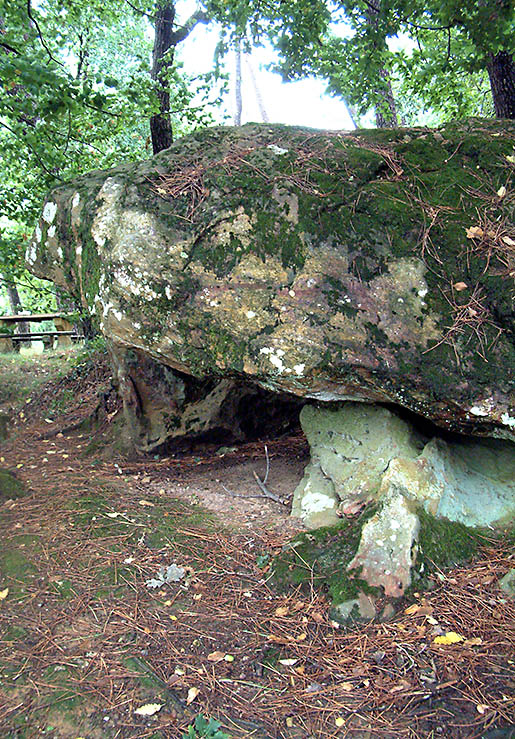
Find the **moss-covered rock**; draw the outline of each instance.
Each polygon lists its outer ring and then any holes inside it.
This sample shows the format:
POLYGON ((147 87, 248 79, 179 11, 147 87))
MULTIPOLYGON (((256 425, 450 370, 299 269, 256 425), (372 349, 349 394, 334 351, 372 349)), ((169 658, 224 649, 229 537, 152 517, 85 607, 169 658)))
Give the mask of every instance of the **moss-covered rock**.
POLYGON ((385 599, 393 603, 400 597, 425 588, 430 584, 431 574, 470 560, 477 551, 483 539, 479 530, 445 519, 437 519, 415 504, 410 511, 405 498, 393 497, 367 507, 361 514, 332 526, 322 527, 296 536, 273 561, 272 570, 275 583, 282 590, 300 586, 306 589, 317 588, 328 595, 332 602, 331 614, 334 619, 342 623, 371 620, 382 616, 385 599), (398 546, 389 539, 393 533, 398 541, 398 546))
MULTIPOLYGON (((434 130, 425 128, 337 133, 265 124, 203 130, 180 140, 150 160, 90 174, 50 193, 26 257, 31 270, 71 290, 96 319, 124 367, 124 351, 133 349, 156 362, 195 378, 243 379, 275 391, 323 401, 359 400, 393 402, 427 417, 444 428, 474 434, 515 437, 513 256, 515 199, 511 190, 515 128, 511 122, 472 120, 434 130)), ((137 418, 142 430, 146 423, 143 411, 137 418)))

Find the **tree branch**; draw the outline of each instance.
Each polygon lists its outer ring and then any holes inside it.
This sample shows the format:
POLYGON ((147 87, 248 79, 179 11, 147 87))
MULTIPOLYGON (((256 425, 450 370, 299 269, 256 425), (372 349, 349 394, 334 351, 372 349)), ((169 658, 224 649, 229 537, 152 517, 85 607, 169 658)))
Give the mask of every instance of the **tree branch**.
POLYGON ((192 14, 183 26, 179 27, 172 35, 171 41, 174 46, 185 40, 198 23, 208 24, 211 19, 210 17, 206 12, 199 10, 192 14))
POLYGON ((44 39, 39 25, 37 21, 32 14, 31 4, 31 0, 27 0, 27 14, 30 20, 34 25, 36 29, 42 45, 46 51, 50 59, 58 64, 63 67, 66 66, 53 56, 49 48, 44 39))
POLYGON ((16 54, 19 55, 20 53, 18 50, 8 44, 4 43, 5 42, 0 42, 0 46, 4 48, 8 51, 16 54))

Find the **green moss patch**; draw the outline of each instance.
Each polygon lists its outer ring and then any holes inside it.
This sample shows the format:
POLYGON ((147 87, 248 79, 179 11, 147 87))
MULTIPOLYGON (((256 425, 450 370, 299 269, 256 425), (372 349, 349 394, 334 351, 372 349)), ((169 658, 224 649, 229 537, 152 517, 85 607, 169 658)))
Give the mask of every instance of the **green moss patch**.
POLYGON ((4 470, 0 470, 0 504, 7 500, 12 500, 23 497, 27 494, 24 484, 13 474, 11 472, 4 470))
POLYGON ((417 512, 420 523, 420 527, 416 562, 412 572, 412 585, 410 589, 424 587, 428 582, 429 575, 437 570, 444 570, 469 561, 474 557, 481 545, 485 543, 485 538, 479 530, 467 526, 461 523, 433 517, 421 508, 417 512))
POLYGON ((371 506, 356 519, 343 522, 334 526, 322 527, 296 536, 273 561, 272 568, 274 580, 280 590, 285 590, 293 586, 300 586, 306 590, 313 586, 327 592, 335 605, 357 597, 360 590, 367 592, 376 592, 365 581, 350 577, 346 569, 356 553, 360 540, 362 527, 377 510, 371 506))

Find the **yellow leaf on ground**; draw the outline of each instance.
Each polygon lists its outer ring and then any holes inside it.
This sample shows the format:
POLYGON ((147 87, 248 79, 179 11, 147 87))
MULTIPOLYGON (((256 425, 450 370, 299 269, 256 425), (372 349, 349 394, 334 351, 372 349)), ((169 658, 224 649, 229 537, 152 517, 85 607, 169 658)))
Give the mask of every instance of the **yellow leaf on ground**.
POLYGON ((154 704, 146 704, 136 709, 135 709, 134 713, 143 716, 151 716, 158 712, 162 707, 163 704, 152 703, 154 704))
POLYGON ((0 591, 0 601, 3 600, 5 600, 9 592, 9 588, 5 588, 5 589, 0 591))
POLYGON ((275 609, 275 615, 279 617, 282 617, 287 615, 289 611, 289 607, 279 607, 275 609))
POLYGON ((455 290, 459 292, 465 290, 468 286, 466 283, 461 281, 462 282, 456 282, 453 286, 455 290))
POLYGON ((463 636, 455 632, 448 632, 443 636, 439 636, 434 638, 433 642, 437 644, 448 645, 458 643, 464 641, 465 639, 463 636))
POLYGON ((219 651, 215 651, 211 653, 207 656, 208 661, 216 663, 221 661, 224 660, 225 654, 224 652, 219 651))
POLYGON ((505 186, 501 186, 497 192, 498 197, 501 199, 505 196, 507 191, 505 186))
POLYGON ((345 719, 342 717, 337 717, 335 720, 335 725, 339 728, 343 727, 345 724, 345 719))
POLYGON ((420 605, 416 604, 414 604, 404 610, 406 611, 404 611, 406 615, 413 615, 417 613, 420 609, 420 605))
POLYGON ((471 227, 466 229, 466 234, 467 238, 471 239, 476 238, 480 238, 484 236, 484 230, 477 226, 476 226, 471 227))
POLYGON ((188 691, 186 703, 188 705, 192 703, 198 695, 200 691, 199 692, 199 688, 195 687, 191 687, 188 691))

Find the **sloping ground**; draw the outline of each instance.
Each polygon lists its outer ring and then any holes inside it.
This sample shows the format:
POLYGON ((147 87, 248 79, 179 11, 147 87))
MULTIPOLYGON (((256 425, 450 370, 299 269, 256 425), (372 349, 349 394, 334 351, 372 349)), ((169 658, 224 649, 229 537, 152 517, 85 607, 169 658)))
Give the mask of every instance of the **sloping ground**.
MULTIPOLYGON (((193 449, 168 460, 124 461, 96 453, 116 423, 116 408, 108 398, 100 416, 108 382, 105 368, 91 361, 31 391, 29 404, 21 391, 16 419, 0 449, 1 464, 26 484, 26 496, 0 500, 0 595, 0 637, 0 735, 14 739, 40 736, 97 739, 175 738, 183 736, 300 738, 315 737, 509 737, 515 723, 515 607, 495 584, 514 562, 508 543, 486 545, 472 565, 436 576, 433 590, 404 605, 392 620, 346 631, 330 620, 326 598, 313 589, 280 595, 269 579, 270 560, 296 528, 280 505, 260 498, 236 498, 260 493, 250 474, 253 465, 261 473, 265 465, 263 445, 252 444, 221 452, 193 449), (173 562, 185 570, 180 580, 152 588, 146 583, 173 562), (198 715, 217 718, 222 724, 219 735, 191 727, 198 715), (434 638, 453 631, 464 638, 455 644, 437 644, 434 638), (100 426, 94 433, 79 421, 96 413, 100 426), (155 704, 151 717, 135 713, 146 704, 155 704), (204 499, 219 510, 219 517, 204 507, 204 499)), ((301 468, 304 452, 302 438, 267 442, 271 463, 270 486, 283 492, 301 468)))

